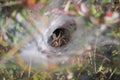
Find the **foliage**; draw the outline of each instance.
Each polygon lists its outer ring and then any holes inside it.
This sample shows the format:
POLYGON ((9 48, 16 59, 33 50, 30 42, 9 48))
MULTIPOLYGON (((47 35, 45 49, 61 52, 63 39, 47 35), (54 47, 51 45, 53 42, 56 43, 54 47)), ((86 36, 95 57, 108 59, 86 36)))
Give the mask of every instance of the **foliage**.
MULTIPOLYGON (((120 67, 119 63, 120 59, 120 44, 118 43, 117 45, 111 44, 101 46, 94 51, 94 49, 90 50, 91 55, 93 54, 97 55, 95 57, 91 56, 87 57, 85 60, 84 64, 76 64, 69 67, 66 67, 62 69, 61 68, 56 70, 51 71, 47 70, 43 71, 36 71, 31 69, 29 72, 28 68, 26 71, 23 67, 20 66, 19 62, 14 62, 17 60, 10 61, 12 60, 8 61, 5 65, 0 65, 0 79, 7 80, 84 80, 118 80, 120 77, 120 67)), ((40 10, 36 10, 41 13, 48 10, 49 12, 50 8, 50 7, 46 5, 52 1, 50 0, 23 0, 4 0, 0 1, 0 51, 0 64, 3 58, 3 56, 8 54, 12 47, 13 48, 15 43, 19 43, 23 36, 29 34, 32 30, 34 28, 22 26, 20 20, 16 20, 16 17, 18 13, 22 15, 22 18, 26 19, 28 14, 26 10, 28 8, 34 9, 34 7, 38 9, 39 8, 35 6, 38 4, 42 6, 41 7, 40 10), (19 35, 17 34, 23 34, 21 35, 17 36, 19 35), (9 24, 9 28, 7 28, 8 26, 9 24)), ((120 32, 119 15, 120 9, 119 4, 120 2, 115 2, 115 0, 112 1, 114 2, 110 2, 110 0, 86 0, 86 2, 82 0, 82 1, 73 0, 70 5, 66 6, 69 1, 70 0, 66 0, 64 4, 60 10, 58 8, 58 12, 72 16, 77 16, 77 17, 81 16, 85 17, 85 21, 88 26, 95 26, 95 27, 99 26, 101 30, 107 29, 107 31, 103 34, 109 36, 116 39, 120 42, 120 32), (67 8, 66 9, 66 10, 63 9, 67 8)), ((29 67, 31 66, 26 66, 29 67)))

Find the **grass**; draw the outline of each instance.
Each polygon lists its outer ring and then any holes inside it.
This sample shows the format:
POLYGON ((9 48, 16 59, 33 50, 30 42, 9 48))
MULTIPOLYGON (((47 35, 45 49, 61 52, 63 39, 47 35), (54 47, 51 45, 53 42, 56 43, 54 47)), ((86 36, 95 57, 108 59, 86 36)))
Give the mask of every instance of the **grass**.
MULTIPOLYGON (((33 68, 29 65, 24 63, 21 58, 18 57, 20 56, 15 56, 19 51, 20 48, 32 39, 36 34, 40 32, 35 26, 30 19, 31 18, 27 18, 27 14, 26 9, 27 5, 19 5, 20 8, 18 9, 15 4, 10 4, 8 5, 3 5, 3 7, 0 7, 0 33, 0 79, 3 80, 119 80, 120 78, 120 67, 119 63, 120 59, 120 47, 119 42, 116 44, 107 44, 100 46, 96 46, 95 48, 88 50, 89 55, 86 57, 81 61, 77 58, 79 57, 74 56, 69 60, 71 60, 71 64, 66 66, 59 67, 59 65, 50 64, 48 67, 50 68, 48 69, 41 69, 37 70, 33 68), (17 13, 18 13, 22 14, 23 18, 24 18, 31 23, 31 27, 29 26, 25 26, 21 25, 21 23, 15 19, 17 13), (18 32, 19 33, 25 34, 27 35, 21 38, 23 39, 18 39, 16 35, 13 34, 18 32), (8 26, 11 22, 13 24, 12 29, 9 29, 8 26), (35 33, 31 35, 30 31, 35 28, 35 33), (14 43, 19 43, 16 45, 12 44, 14 43), (10 36, 6 39, 5 38, 6 36, 10 36), (28 37, 29 32, 31 36, 28 37), (5 31, 6 35, 3 31, 5 31)), ((84 13, 86 17, 85 21, 87 25, 91 27, 93 25, 97 26, 102 24, 106 27, 108 31, 107 31, 103 34, 113 38, 114 38, 119 41, 120 41, 120 30, 119 25, 120 27, 119 21, 111 23, 105 23, 108 22, 104 20, 104 16, 105 17, 109 15, 106 15, 107 10, 103 10, 100 8, 107 8, 109 7, 104 6, 107 2, 108 1, 103 2, 102 0, 100 7, 96 9, 97 5, 94 4, 94 0, 90 0, 92 4, 90 7, 90 11, 86 13, 84 13), (92 16, 92 21, 91 19, 92 16)), ((75 7, 80 7, 76 5, 75 6, 74 2, 72 4, 68 5, 66 0, 63 7, 67 9, 69 7, 70 11, 68 9, 69 14, 68 15, 74 14, 76 16, 84 16, 80 14, 78 8, 76 11, 75 7)), ((116 9, 120 8, 115 5, 112 5, 114 6, 109 9, 113 8, 113 12, 112 13, 117 11, 120 12, 116 9)), ((14 2, 16 0, 6 0, 4 1, 0 1, 0 3, 14 2)), ((48 7, 44 5, 41 9, 42 9, 42 12, 46 11, 48 7)), ((45 4, 49 3, 46 0, 45 4)))

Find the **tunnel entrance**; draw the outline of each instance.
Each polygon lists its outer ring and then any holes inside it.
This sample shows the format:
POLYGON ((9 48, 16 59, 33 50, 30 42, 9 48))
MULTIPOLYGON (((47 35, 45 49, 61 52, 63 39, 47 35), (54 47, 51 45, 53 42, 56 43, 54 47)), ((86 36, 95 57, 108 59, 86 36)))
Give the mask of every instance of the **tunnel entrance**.
POLYGON ((56 28, 58 29, 54 30, 52 34, 48 40, 48 44, 53 47, 58 48, 56 47, 61 47, 67 45, 70 40, 71 34, 69 30, 65 28, 56 28))

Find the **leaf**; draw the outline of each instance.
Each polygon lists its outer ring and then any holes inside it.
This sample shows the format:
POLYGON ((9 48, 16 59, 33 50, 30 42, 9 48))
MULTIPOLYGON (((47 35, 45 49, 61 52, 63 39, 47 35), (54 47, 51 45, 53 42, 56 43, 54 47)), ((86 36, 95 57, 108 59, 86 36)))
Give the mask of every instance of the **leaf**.
POLYGON ((120 71, 119 71, 117 72, 115 73, 119 75, 120 75, 120 71))
POLYGON ((27 12, 24 8, 21 12, 22 16, 25 17, 29 14, 27 12))
POLYGON ((3 44, 1 45, 5 47, 8 46, 8 43, 4 41, 0 44, 3 44))
POLYGON ((5 18, 2 18, 0 22, 0 27, 3 27, 4 26, 6 22, 5 18))
POLYGON ((90 12, 94 15, 96 14, 95 6, 93 4, 90 8, 90 12))
POLYGON ((101 0, 100 3, 103 4, 110 3, 112 1, 110 0, 101 0))
POLYGON ((10 70, 9 73, 12 74, 14 73, 13 70, 10 70))
POLYGON ((92 74, 93 73, 89 70, 87 70, 87 73, 90 77, 92 74))
POLYGON ((40 1, 42 4, 46 4, 47 2, 47 0, 40 0, 40 1))
POLYGON ((0 44, 3 40, 3 37, 1 33, 0 36, 0 44))
POLYGON ((25 4, 28 6, 31 6, 36 4, 36 0, 26 0, 25 4))
POLYGON ((39 80, 39 76, 36 74, 33 76, 33 80, 39 80))

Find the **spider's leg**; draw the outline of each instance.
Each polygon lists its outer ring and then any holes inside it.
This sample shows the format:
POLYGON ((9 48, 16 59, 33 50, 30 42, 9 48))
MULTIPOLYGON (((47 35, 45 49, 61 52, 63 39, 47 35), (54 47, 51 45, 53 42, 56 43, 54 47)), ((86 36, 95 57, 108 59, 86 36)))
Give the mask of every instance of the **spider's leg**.
POLYGON ((53 38, 52 42, 50 43, 54 43, 57 39, 56 34, 53 34, 52 38, 53 38))
POLYGON ((53 32, 52 38, 55 39, 57 38, 56 34, 54 33, 53 32))
POLYGON ((61 30, 59 34, 57 37, 58 40, 61 36, 61 32, 62 34, 61 30))
POLYGON ((63 37, 62 42, 64 42, 65 45, 67 42, 63 37))
POLYGON ((57 41, 55 43, 55 47, 58 47, 59 45, 57 41))
POLYGON ((61 41, 61 37, 58 41, 59 46, 61 46, 62 42, 61 41))
POLYGON ((55 46, 55 42, 54 42, 50 45, 55 46))

